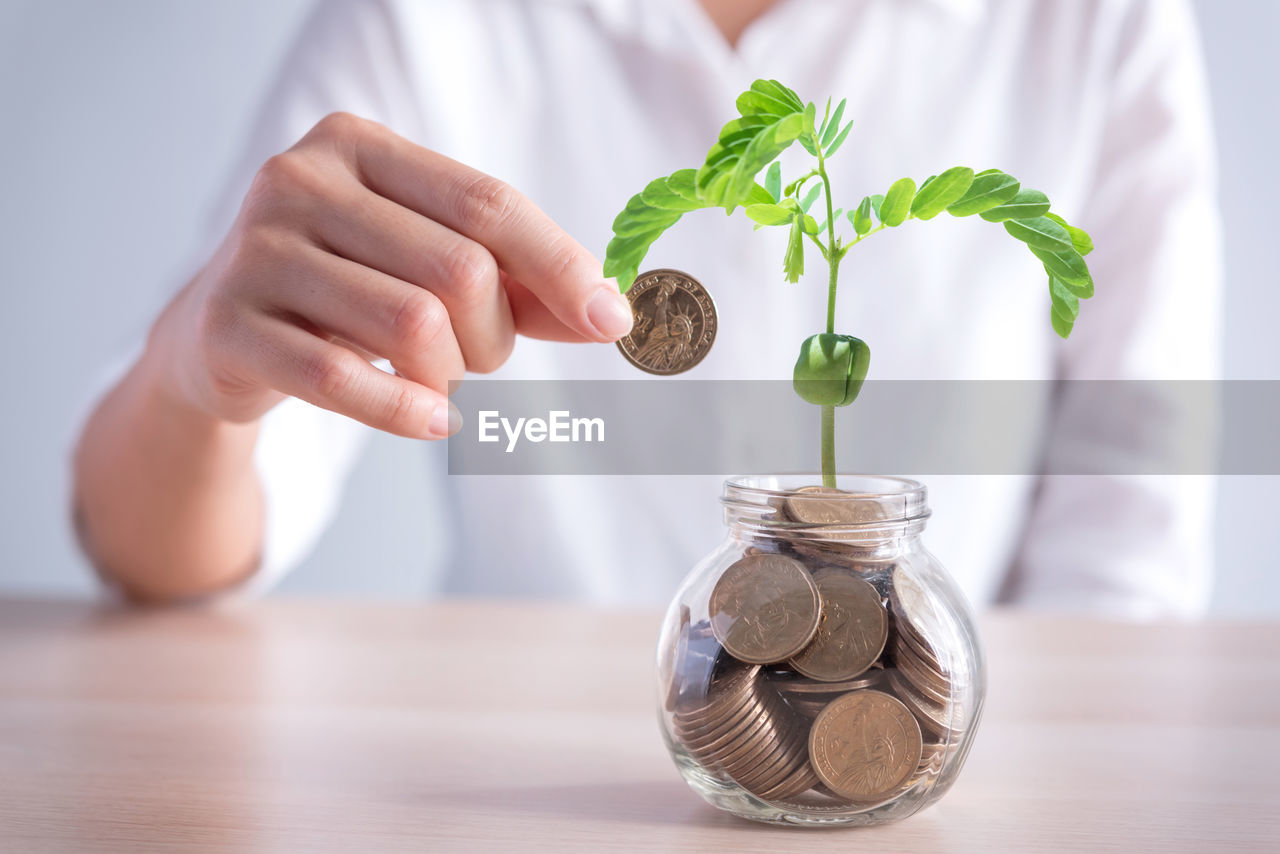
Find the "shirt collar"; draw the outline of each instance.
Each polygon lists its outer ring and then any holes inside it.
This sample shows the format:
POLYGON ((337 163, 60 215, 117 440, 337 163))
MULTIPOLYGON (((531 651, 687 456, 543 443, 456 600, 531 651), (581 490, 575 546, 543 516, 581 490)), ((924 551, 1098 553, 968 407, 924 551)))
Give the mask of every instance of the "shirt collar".
MULTIPOLYGON (((601 20, 619 35, 658 45, 672 46, 683 41, 687 34, 682 32, 679 24, 672 25, 676 18, 659 10, 668 10, 686 3, 696 3, 698 0, 665 0, 659 3, 652 0, 541 0, 547 3, 562 5, 575 5, 592 9, 601 20)), ((985 0, 918 0, 960 20, 970 22, 979 17, 985 0)), ((847 2, 847 0, 827 0, 827 2, 847 2)), ((895 3, 901 0, 888 0, 895 3)))
MULTIPOLYGON (((653 0, 544 0, 544 2, 551 2, 570 5, 583 5, 606 8, 615 13, 629 11, 653 0)), ((921 0, 944 10, 962 17, 974 17, 980 10, 983 0, 921 0)), ((839 3, 847 0, 838 0, 839 3)))

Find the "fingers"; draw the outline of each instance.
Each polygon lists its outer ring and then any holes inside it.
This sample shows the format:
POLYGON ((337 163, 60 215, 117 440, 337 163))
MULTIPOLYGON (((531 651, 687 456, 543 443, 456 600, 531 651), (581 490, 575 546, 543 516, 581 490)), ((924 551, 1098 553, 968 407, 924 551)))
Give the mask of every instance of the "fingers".
POLYGON ((245 350, 256 354, 251 364, 263 383, 286 394, 355 419, 373 428, 412 438, 444 438, 460 427, 460 417, 444 394, 404 378, 381 371, 352 351, 310 333, 286 320, 258 315, 243 329, 245 350))
POLYGON ((335 202, 317 215, 316 233, 325 246, 347 259, 433 293, 444 306, 467 370, 479 373, 493 372, 507 360, 514 345, 515 326, 506 291, 502 287, 496 261, 484 247, 417 213, 381 197, 351 180, 334 189, 335 202))
POLYGON ((521 335, 532 338, 553 341, 578 343, 594 340, 568 327, 562 322, 527 288, 504 272, 500 272, 500 277, 506 293, 513 319, 515 331, 521 335))
POLYGON ((355 174, 372 190, 487 248, 500 268, 524 285, 563 325, 592 341, 613 341, 629 332, 633 318, 626 298, 602 278, 600 263, 533 203, 509 185, 444 156, 408 142, 381 127, 349 116, 335 115, 316 126, 316 144, 335 144, 355 174))
POLYGON ((427 207, 426 214, 487 247, 504 270, 521 283, 567 327, 591 339, 604 342, 616 340, 629 332, 633 323, 629 305, 614 285, 603 280, 601 263, 523 195, 503 183, 431 152, 426 163, 436 172, 440 191, 417 202, 427 207))
POLYGON ((306 243, 298 248, 285 272, 287 280, 296 284, 267 296, 266 311, 288 319, 301 318, 313 326, 390 361, 401 376, 447 395, 449 380, 462 380, 466 368, 460 346, 453 332, 448 309, 435 294, 306 243))

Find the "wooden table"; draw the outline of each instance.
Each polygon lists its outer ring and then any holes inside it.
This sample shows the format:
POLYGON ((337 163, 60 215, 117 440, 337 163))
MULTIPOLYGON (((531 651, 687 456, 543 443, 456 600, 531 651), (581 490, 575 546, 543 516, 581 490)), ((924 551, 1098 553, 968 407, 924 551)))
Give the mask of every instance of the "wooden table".
POLYGON ((474 602, 401 605, 271 601, 203 611, 136 612, 83 604, 0 600, 0 852, 153 852, 631 851, 766 852, 825 851, 999 852, 1280 850, 1280 624, 1133 625, 995 614, 982 620, 990 665, 989 705, 974 749, 956 786, 938 805, 902 823, 865 830, 791 830, 750 823, 716 812, 685 786, 666 754, 656 730, 653 651, 659 616, 546 605, 474 602))

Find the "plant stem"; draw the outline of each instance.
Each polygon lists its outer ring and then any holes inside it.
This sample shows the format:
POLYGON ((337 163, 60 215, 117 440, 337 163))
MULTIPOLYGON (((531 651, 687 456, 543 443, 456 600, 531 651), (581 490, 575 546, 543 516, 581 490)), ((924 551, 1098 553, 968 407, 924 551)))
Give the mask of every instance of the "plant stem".
MULTIPOLYGON (((834 220, 831 184, 826 171, 821 147, 817 146, 818 172, 823 182, 826 200, 829 248, 826 254, 829 267, 829 274, 826 330, 828 334, 834 333, 834 319, 838 272, 840 260, 836 243, 836 224, 834 220)), ((834 405, 823 405, 821 409, 821 462, 823 485, 834 488, 836 484, 834 425, 834 405)))
POLYGON ((836 226, 833 214, 833 201, 830 181, 825 168, 824 159, 820 148, 818 148, 818 172, 823 182, 826 201, 828 230, 828 247, 827 258, 829 267, 828 299, 826 333, 834 333, 834 318, 839 262, 836 243, 836 226))
POLYGON ((821 410, 821 459, 823 486, 834 488, 836 486, 835 467, 834 418, 835 409, 834 405, 822 405, 821 410))

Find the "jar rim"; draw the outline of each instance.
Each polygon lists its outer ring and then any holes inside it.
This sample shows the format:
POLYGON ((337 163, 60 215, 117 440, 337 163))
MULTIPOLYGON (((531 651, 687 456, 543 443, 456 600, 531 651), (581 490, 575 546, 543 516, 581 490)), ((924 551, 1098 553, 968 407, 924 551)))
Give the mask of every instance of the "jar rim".
POLYGON ((927 498, 927 488, 919 481, 896 476, 843 473, 836 475, 836 488, 843 491, 805 494, 810 488, 823 484, 819 473, 788 473, 768 475, 740 475, 726 479, 720 501, 725 508, 726 519, 731 525, 771 531, 777 533, 795 529, 796 534, 805 531, 846 532, 863 536, 898 536, 919 531, 931 514, 927 498), (837 510, 832 518, 799 522, 780 513, 783 502, 802 504, 847 506, 849 510, 837 510))
MULTIPOLYGON (((923 501, 927 496, 927 488, 918 481, 904 477, 855 473, 836 473, 836 484, 841 493, 832 493, 828 497, 834 500, 919 496, 923 501)), ((794 472, 780 474, 758 475, 738 475, 727 478, 724 483, 726 493, 731 489, 742 496, 757 495, 765 498, 791 495, 801 488, 822 485, 822 474, 815 472, 794 472)))

